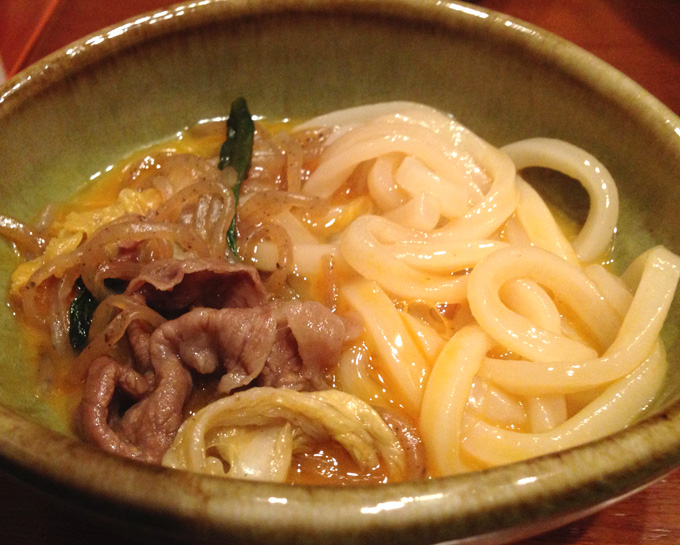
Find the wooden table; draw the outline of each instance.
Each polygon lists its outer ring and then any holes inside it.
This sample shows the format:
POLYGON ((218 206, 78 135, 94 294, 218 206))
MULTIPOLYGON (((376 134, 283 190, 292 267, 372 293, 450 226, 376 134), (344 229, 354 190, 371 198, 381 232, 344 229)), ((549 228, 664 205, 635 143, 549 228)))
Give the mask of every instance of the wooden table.
MULTIPOLYGON (((676 113, 680 114, 680 0, 484 0, 475 4, 514 16, 549 30, 583 47, 622 71, 658 98, 676 113)), ((0 0, 0 53, 9 76, 75 39, 128 17, 168 5, 166 0, 0 0)), ((631 545, 649 543, 656 545, 680 545, 680 472, 676 472, 643 491, 591 517, 524 542, 523 545, 631 545)), ((0 543, 20 543, 26 545, 127 545, 134 542, 109 534, 79 514, 65 508, 49 497, 0 474, 0 510, 2 517, 0 528, 0 543)))

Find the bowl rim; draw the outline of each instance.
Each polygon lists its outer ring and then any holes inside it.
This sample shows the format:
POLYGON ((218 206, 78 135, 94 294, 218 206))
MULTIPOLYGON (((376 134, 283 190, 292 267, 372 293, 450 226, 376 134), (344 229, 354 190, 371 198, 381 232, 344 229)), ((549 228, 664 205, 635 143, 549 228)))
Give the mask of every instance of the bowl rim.
MULTIPOLYGON (((638 489, 680 466, 680 400, 629 428, 594 442, 537 458, 476 473, 415 482, 359 487, 299 486, 234 481, 158 468, 107 455, 91 446, 53 432, 5 408, 0 406, 0 468, 42 489, 58 492, 65 500, 95 508, 105 505, 117 514, 138 523, 175 532, 197 531, 254 537, 277 535, 278 539, 299 536, 301 532, 330 540, 350 534, 358 539, 375 532, 389 532, 396 540, 406 529, 419 528, 432 540, 463 539, 481 535, 498 535, 528 521, 565 520, 638 489), (485 487, 494 486, 494 497, 480 493, 478 482, 483 473, 485 487), (307 510, 311 501, 316 507, 312 521, 307 510), (130 478, 112 480, 121 471, 130 478), (563 468, 579 468, 579 472, 567 472, 563 468)), ((463 2, 428 0, 208 0, 200 2, 190 1, 128 19, 65 46, 0 85, 0 119, 63 78, 67 78, 137 44, 221 20, 291 11, 313 14, 355 13, 364 16, 400 17, 450 28, 463 28, 493 34, 494 39, 512 42, 569 74, 630 112, 631 116, 659 134, 669 136, 668 151, 680 159, 680 145, 670 139, 680 135, 680 118, 625 75, 577 46, 549 32, 512 17, 463 2)))

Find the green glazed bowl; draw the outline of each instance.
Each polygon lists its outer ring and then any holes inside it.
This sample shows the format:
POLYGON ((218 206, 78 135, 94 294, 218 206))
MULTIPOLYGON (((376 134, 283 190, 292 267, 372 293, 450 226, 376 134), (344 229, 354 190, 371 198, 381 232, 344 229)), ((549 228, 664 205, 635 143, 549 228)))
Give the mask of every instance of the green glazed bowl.
MULTIPOLYGON (((168 137, 202 119, 224 117, 233 97, 246 96, 252 111, 263 116, 302 118, 337 108, 394 99, 419 101, 453 113, 468 127, 497 146, 534 135, 561 138, 589 150, 609 168, 619 185, 623 210, 616 250, 624 263, 655 242, 680 251, 680 183, 680 120, 652 97, 614 69, 562 39, 517 20, 462 3, 427 0, 208 0, 185 3, 111 27, 62 49, 0 86, 0 200, 3 212, 29 221, 47 202, 63 199, 133 150, 168 137)), ((0 313, 0 468, 91 513, 107 512, 114 524, 197 543, 414 543, 500 544, 551 529, 600 508, 652 482, 680 464, 680 346, 676 333, 680 322, 677 301, 664 334, 671 370, 658 404, 646 419, 611 437, 564 452, 474 474, 404 484, 348 488, 307 487, 228 481, 143 465, 104 454, 63 434, 49 409, 33 396, 26 359, 28 354, 6 303, 0 313)), ((5 286, 17 261, 9 245, 0 244, 0 284, 5 286)))

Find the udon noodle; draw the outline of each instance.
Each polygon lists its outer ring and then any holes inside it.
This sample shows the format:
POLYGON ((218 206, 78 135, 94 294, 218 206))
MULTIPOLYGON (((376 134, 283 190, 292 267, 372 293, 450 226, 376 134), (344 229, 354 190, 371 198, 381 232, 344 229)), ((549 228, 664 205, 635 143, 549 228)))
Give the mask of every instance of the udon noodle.
POLYGON ((13 274, 10 296, 48 364, 49 399, 60 400, 74 433, 112 453, 147 462, 221 476, 285 482, 386 482, 448 475, 514 462, 592 441, 626 427, 647 411, 665 378, 666 360, 660 334, 680 276, 680 259, 660 245, 646 251, 619 277, 611 272, 610 255, 618 217, 617 187, 604 166, 587 152, 562 141, 537 137, 496 149, 441 111, 415 103, 389 102, 333 112, 298 124, 257 123, 251 168, 234 205, 235 171, 216 168, 223 123, 206 123, 126 161, 106 181, 30 227, 7 218, 1 227, 26 259, 13 274), (532 166, 564 173, 564 183, 582 184, 591 202, 586 219, 573 236, 521 172, 532 166), (68 343, 82 296, 93 306, 84 348, 68 343), (229 250, 224 235, 235 217, 238 251, 229 250))

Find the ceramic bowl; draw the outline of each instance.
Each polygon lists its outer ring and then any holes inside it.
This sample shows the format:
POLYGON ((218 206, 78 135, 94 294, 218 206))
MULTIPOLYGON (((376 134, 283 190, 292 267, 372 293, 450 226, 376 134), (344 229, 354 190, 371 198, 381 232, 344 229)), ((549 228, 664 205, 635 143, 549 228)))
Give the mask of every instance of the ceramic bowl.
MULTIPOLYGON (((633 82, 602 62, 561 39, 519 21, 463 3, 428 0, 208 0, 182 4, 125 22, 69 45, 0 86, 0 200, 3 212, 28 220, 49 201, 63 199, 126 154, 204 119, 224 116, 233 97, 246 96, 254 113, 277 118, 302 118, 341 107, 394 99, 416 100, 451 112, 480 136, 499 146, 529 136, 559 137, 589 150, 608 166, 619 185, 623 211, 617 250, 624 260, 655 242, 680 250, 680 183, 680 120, 633 82)), ((173 537, 190 537, 192 542, 251 543, 502 543, 553 528, 599 508, 646 485, 680 464, 680 347, 676 339, 679 303, 675 305, 665 335, 672 370, 653 414, 623 432, 571 450, 491 470, 455 477, 386 486, 339 488, 291 486, 222 480, 143 465, 106 455, 61 433, 47 408, 36 401, 27 384, 26 351, 6 304, 0 311, 0 467, 90 512, 106 512, 116 524, 173 537)), ((16 260, 10 247, 0 245, 0 284, 5 286, 16 260)))

